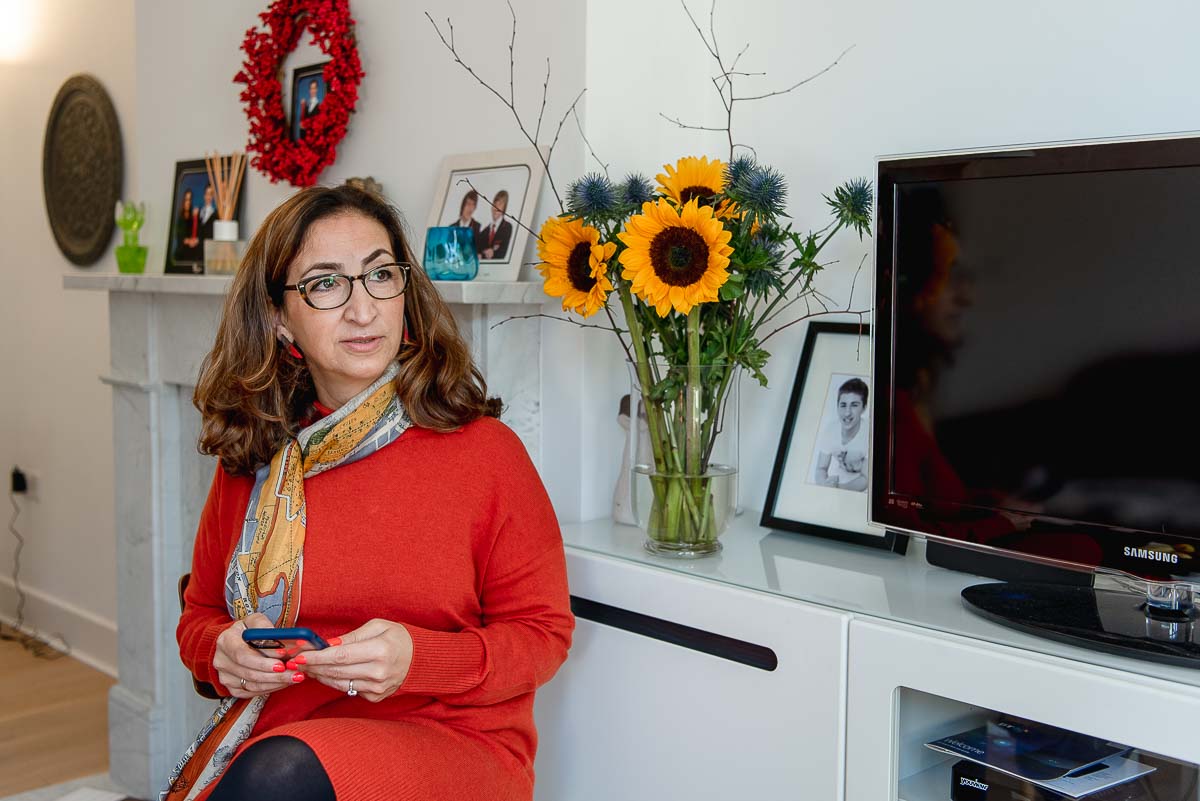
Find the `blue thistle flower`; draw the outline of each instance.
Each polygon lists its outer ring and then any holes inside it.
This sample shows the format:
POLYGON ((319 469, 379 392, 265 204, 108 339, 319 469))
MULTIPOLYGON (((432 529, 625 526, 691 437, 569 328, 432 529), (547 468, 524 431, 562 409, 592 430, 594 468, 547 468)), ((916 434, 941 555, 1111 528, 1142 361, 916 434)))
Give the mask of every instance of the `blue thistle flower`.
POLYGON ((744 154, 733 158, 726 168, 725 175, 726 185, 731 187, 736 185, 758 166, 752 155, 744 154))
POLYGON ((612 213, 617 203, 616 191, 608 178, 599 173, 590 173, 570 184, 567 190, 567 209, 573 215, 585 218, 601 217, 612 213))
POLYGON ((773 168, 755 165, 742 176, 733 187, 733 193, 739 204, 757 216, 768 217, 780 215, 785 211, 787 193, 786 182, 782 174, 773 168))
POLYGON ((645 176, 635 173, 630 173, 618 189, 623 203, 639 210, 644 203, 653 199, 654 191, 654 186, 645 176))
POLYGON ((825 196, 827 202, 833 210, 840 225, 853 228, 859 233, 860 239, 870 228, 873 204, 873 186, 868 178, 857 178, 846 182, 835 190, 833 199, 825 196))

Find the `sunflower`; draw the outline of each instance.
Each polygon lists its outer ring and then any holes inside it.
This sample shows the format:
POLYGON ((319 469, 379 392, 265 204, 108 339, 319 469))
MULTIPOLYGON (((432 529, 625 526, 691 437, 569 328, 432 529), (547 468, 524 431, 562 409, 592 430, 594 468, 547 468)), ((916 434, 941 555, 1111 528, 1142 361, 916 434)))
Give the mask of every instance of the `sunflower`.
POLYGON ((607 274, 608 263, 616 249, 616 244, 611 242, 601 244, 599 229, 586 225, 578 218, 563 219, 558 217, 549 217, 539 233, 538 254, 541 260, 537 267, 545 279, 544 290, 547 295, 561 297, 563 310, 572 310, 587 318, 605 306, 607 295, 613 288, 607 274))
POLYGON ((676 204, 681 206, 693 199, 703 200, 722 192, 725 187, 726 164, 718 160, 709 161, 707 157, 695 157, 690 156, 679 159, 674 168, 668 164, 663 166, 667 173, 656 175, 660 192, 676 204))
POLYGON ((632 291, 665 317, 672 307, 681 314, 687 314, 695 304, 718 301, 720 287, 728 280, 728 267, 733 248, 728 245, 732 235, 715 216, 712 207, 701 206, 694 197, 678 209, 664 199, 643 204, 642 214, 631 216, 619 238, 626 246, 619 259, 624 267, 622 276, 632 282, 632 291))

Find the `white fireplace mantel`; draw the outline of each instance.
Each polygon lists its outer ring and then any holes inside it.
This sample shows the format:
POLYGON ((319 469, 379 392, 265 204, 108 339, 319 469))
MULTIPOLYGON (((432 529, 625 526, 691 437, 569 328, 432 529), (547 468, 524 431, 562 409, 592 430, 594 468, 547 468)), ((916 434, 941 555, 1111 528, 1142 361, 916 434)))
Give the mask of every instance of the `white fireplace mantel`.
MULTIPOLYGON (((84 289, 129 292, 195 295, 225 295, 232 280, 231 276, 102 273, 72 273, 64 276, 63 287, 69 289, 84 289)), ((541 305, 546 299, 540 282, 452 281, 433 281, 446 303, 465 305, 518 304, 541 305)))
MULTIPOLYGON (((118 576, 118 682, 109 697, 110 776, 123 790, 138 798, 155 799, 163 781, 213 706, 195 694, 179 656, 174 634, 178 617, 177 582, 190 568, 192 543, 216 462, 196 451, 201 420, 191 401, 200 364, 212 345, 231 278, 218 276, 135 275, 115 273, 74 273, 63 276, 64 289, 108 292, 111 367, 100 379, 113 389, 114 471, 118 576)), ((531 316, 546 299, 539 282, 433 282, 451 308, 488 383, 489 393, 504 399, 503 420, 519 435, 534 461, 541 463, 541 322, 531 316)))

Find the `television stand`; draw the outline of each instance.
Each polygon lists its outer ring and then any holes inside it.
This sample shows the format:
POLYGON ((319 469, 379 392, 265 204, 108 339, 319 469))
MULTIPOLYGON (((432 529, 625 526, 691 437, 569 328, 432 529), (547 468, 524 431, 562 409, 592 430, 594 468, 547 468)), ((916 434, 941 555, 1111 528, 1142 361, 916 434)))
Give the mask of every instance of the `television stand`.
POLYGON ((1021 581, 972 585, 962 590, 962 599, 969 609, 995 622, 1040 636, 1092 649, 1185 667, 1200 668, 1200 625, 1192 599, 1191 586, 1171 583, 1142 583, 1146 593, 1021 581))

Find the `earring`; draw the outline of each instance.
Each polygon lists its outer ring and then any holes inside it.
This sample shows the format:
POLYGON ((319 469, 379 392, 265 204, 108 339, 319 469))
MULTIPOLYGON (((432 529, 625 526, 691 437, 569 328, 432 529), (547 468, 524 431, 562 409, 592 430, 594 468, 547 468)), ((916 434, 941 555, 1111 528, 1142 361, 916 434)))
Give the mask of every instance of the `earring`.
POLYGON ((304 358, 302 352, 295 346, 294 342, 281 335, 280 334, 277 338, 279 342, 292 357, 298 360, 302 360, 304 358))

